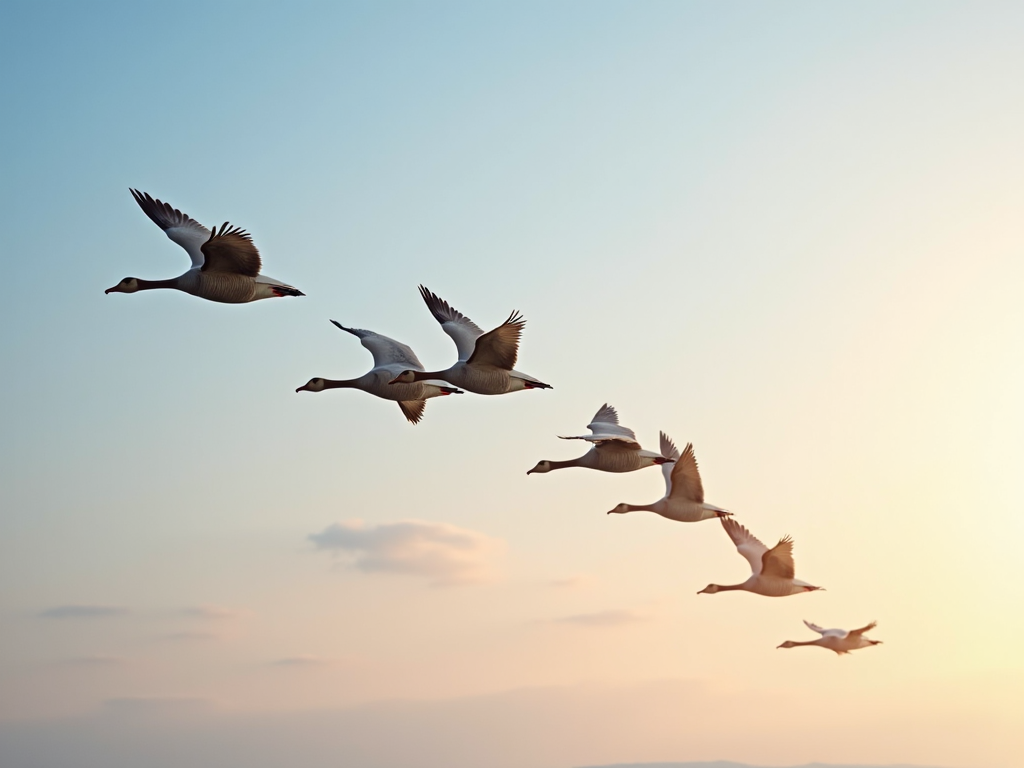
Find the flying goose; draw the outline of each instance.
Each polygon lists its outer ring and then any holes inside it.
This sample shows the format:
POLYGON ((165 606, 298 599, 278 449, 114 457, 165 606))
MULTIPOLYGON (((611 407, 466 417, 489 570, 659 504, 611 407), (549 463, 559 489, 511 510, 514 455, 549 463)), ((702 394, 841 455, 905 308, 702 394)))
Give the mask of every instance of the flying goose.
POLYGON ((294 287, 264 275, 260 275, 261 258, 248 233, 225 222, 219 230, 215 226, 212 231, 180 211, 146 193, 131 189, 131 193, 143 212, 167 234, 168 238, 182 247, 190 256, 192 265, 188 271, 176 278, 152 281, 128 276, 104 292, 134 293, 141 290, 176 289, 208 300, 225 303, 245 303, 267 298, 306 295, 294 287))
POLYGON ((833 651, 840 656, 854 650, 881 644, 881 642, 864 637, 864 633, 873 629, 877 626, 877 622, 872 622, 861 628, 847 631, 842 629, 825 629, 817 625, 804 620, 804 624, 813 631, 822 636, 812 641, 801 642, 787 640, 776 648, 791 648, 801 646, 819 646, 833 651))
POLYGON ((486 334, 471 320, 453 308, 445 301, 421 285, 418 289, 427 306, 444 331, 452 338, 458 350, 458 361, 446 370, 429 372, 409 369, 402 371, 392 379, 392 384, 407 383, 430 379, 441 379, 476 394, 497 395, 525 389, 550 389, 550 386, 526 374, 513 370, 517 358, 520 336, 526 321, 516 311, 502 324, 486 334))
POLYGON ((663 463, 661 467, 666 485, 666 495, 653 504, 637 505, 621 503, 607 513, 621 514, 633 511, 652 511, 668 519, 683 522, 692 522, 728 516, 733 513, 719 507, 704 502, 704 493, 692 444, 688 443, 681 456, 679 451, 669 436, 661 431, 660 436, 661 455, 674 460, 674 463, 663 463))
POLYGON ((712 594, 722 591, 743 590, 770 597, 785 596, 823 589, 794 578, 795 568, 792 552, 793 541, 788 536, 781 539, 777 545, 770 550, 743 526, 730 518, 723 517, 720 522, 736 546, 738 551, 748 562, 752 570, 752 574, 744 583, 724 586, 711 583, 697 594, 707 593, 712 594))
POLYGON ((542 460, 526 474, 545 473, 562 468, 580 467, 609 472, 628 472, 655 465, 669 463, 675 460, 655 452, 642 449, 632 430, 619 425, 617 411, 606 403, 599 410, 588 425, 591 435, 560 437, 569 440, 585 440, 595 444, 588 452, 577 459, 566 461, 542 460))
POLYGON ((421 420, 428 398, 453 394, 462 394, 461 390, 447 385, 445 381, 427 381, 389 385, 389 381, 397 372, 409 369, 422 370, 422 365, 410 347, 373 331, 345 327, 336 321, 330 320, 336 327, 359 338, 362 345, 372 353, 374 365, 371 370, 358 378, 346 380, 331 380, 318 377, 297 388, 296 392, 306 391, 315 392, 336 388, 352 388, 359 389, 381 398, 396 401, 409 422, 416 424, 421 420))

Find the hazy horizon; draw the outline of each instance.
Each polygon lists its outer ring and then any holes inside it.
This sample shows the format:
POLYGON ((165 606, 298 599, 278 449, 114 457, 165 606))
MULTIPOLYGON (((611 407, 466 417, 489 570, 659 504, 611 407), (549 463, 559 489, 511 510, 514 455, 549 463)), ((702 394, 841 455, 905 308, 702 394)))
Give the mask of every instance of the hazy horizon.
POLYGON ((0 746, 28 766, 326 766, 343 755, 350 768, 549 768, 643 761, 728 759, 782 767, 809 763, 1014 768, 1024 765, 1021 540, 1024 535, 1024 227, 1024 4, 1009 2, 518 2, 183 2, 171 6, 113 0, 99 4, 43 2, 0 5, 5 294, 0 306, 0 746), (750 571, 716 521, 680 525, 646 512, 608 516, 617 503, 650 504, 665 490, 657 468, 618 475, 576 469, 526 476, 537 461, 577 458, 585 448, 556 436, 580 434, 602 403, 610 403, 648 449, 662 431, 695 448, 707 501, 728 509, 768 546, 791 535, 798 577, 827 590, 775 600, 741 592, 697 595, 706 584, 741 582, 750 571), (328 321, 376 331, 410 345, 429 370, 452 364, 456 351, 418 296, 421 283, 488 330, 519 309, 527 320, 516 367, 555 388, 490 397, 465 394, 428 400, 422 424, 409 425, 395 404, 357 391, 295 392, 312 377, 351 378, 370 370, 371 354, 328 321), (210 226, 228 221, 252 233, 266 272, 307 296, 224 306, 172 291, 103 294, 124 277, 172 278, 190 263, 133 201, 128 188, 143 190, 210 226), (820 648, 776 648, 815 637, 803 620, 830 627, 876 626, 878 645, 841 657, 820 648))

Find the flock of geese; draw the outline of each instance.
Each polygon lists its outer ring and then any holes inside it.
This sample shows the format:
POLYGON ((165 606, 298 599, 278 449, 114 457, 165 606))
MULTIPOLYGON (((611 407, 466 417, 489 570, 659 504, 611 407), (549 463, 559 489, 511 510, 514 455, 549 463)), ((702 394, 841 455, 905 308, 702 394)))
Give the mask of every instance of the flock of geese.
MULTIPOLYGON (((373 366, 365 375, 344 381, 315 377, 295 391, 320 392, 329 389, 356 388, 383 399, 396 401, 405 417, 414 425, 422 419, 427 399, 467 392, 494 396, 522 390, 552 388, 538 379, 514 369, 525 319, 515 311, 499 326, 488 332, 422 285, 419 289, 427 308, 456 346, 458 359, 444 370, 427 371, 410 347, 384 335, 331 322, 341 330, 356 336, 373 357, 373 366)), ((792 538, 785 537, 770 549, 732 518, 730 511, 704 501, 704 493, 692 443, 680 452, 667 434, 661 432, 659 451, 643 450, 633 430, 621 425, 614 407, 604 404, 586 427, 591 433, 560 438, 586 441, 592 445, 584 455, 568 461, 541 460, 527 475, 577 467, 621 474, 660 464, 666 484, 665 496, 650 505, 619 504, 607 514, 649 511, 673 521, 689 523, 716 518, 751 568, 751 576, 741 583, 729 585, 710 584, 697 594, 740 590, 771 597, 781 597, 824 589, 795 578, 792 538)), ((209 229, 182 212, 148 194, 132 189, 131 194, 145 214, 190 255, 191 267, 178 277, 158 281, 126 277, 105 293, 129 293, 158 289, 179 290, 207 300, 225 303, 245 303, 268 298, 305 295, 295 287, 261 274, 261 258, 248 232, 228 224, 209 229)), ((876 623, 854 630, 824 629, 807 621, 803 622, 820 637, 808 642, 784 641, 779 648, 815 645, 842 654, 881 643, 864 636, 876 623)))

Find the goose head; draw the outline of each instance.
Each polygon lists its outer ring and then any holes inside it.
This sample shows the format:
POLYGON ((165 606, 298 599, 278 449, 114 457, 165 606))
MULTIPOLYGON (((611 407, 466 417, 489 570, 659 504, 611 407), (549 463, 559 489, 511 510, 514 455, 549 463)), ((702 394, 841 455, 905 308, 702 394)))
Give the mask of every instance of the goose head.
POLYGON ((714 594, 720 591, 720 586, 712 583, 707 586, 702 590, 696 594, 714 594))
POLYGON ((630 511, 628 504, 624 503, 620 503, 606 514, 621 514, 626 513, 630 511))
POLYGON ((306 391, 315 392, 319 392, 324 390, 326 382, 323 378, 316 377, 311 379, 304 385, 294 390, 297 392, 306 391))
POLYGON ((527 476, 534 473, 546 473, 552 471, 553 467, 549 460, 542 460, 537 463, 535 467, 527 472, 527 476))
POLYGON ((415 382, 415 373, 411 370, 406 370, 391 380, 389 384, 403 383, 410 384, 415 382))
POLYGON ((139 283, 137 278, 131 277, 126 277, 120 281, 117 285, 105 290, 105 294, 108 294, 112 292, 131 293, 137 292, 139 289, 139 283))
POLYGON ((787 640, 777 647, 777 649, 786 648, 790 648, 797 647, 798 644, 796 642, 787 640))

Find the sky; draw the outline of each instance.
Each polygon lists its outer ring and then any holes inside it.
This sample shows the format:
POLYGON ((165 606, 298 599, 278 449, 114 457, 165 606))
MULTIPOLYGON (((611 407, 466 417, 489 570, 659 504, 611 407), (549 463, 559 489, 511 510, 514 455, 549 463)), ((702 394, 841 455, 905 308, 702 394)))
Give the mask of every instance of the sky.
POLYGON ((1024 6, 1008 2, 387 3, 5 3, 0 6, 0 182, 5 298, 0 304, 0 747, 23 765, 320 766, 439 768, 543 768, 650 761, 735 760, 764 765, 824 762, 1011 768, 1024 764, 1021 541, 1024 499, 1024 227, 1024 6), (747 568, 716 521, 679 525, 646 512, 606 516, 618 502, 653 503, 664 491, 657 469, 614 475, 576 469, 526 476, 538 459, 573 459, 582 449, 555 436, 579 433, 606 401, 650 448, 661 430, 695 447, 707 496, 768 544, 792 535, 798 576, 827 590, 778 600, 742 593, 695 595, 705 584, 741 582, 747 568), (327 321, 374 330, 411 345, 428 368, 449 366, 455 350, 417 295, 422 283, 488 330, 518 309, 527 317, 517 368, 553 385, 551 390, 429 400, 422 424, 408 425, 396 405, 353 390, 295 394, 310 377, 353 378, 370 369, 370 353, 327 321), (141 188, 210 226, 227 220, 252 232, 267 273, 302 289, 307 297, 223 306, 175 292, 104 295, 121 277, 173 278, 188 260, 138 209, 127 188, 141 188), (800 620, 850 629, 877 619, 880 646, 841 657, 817 648, 776 650, 781 641, 813 638, 800 620))

